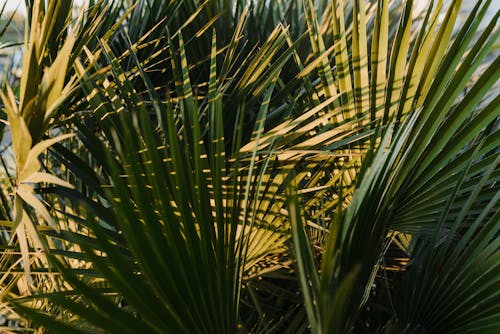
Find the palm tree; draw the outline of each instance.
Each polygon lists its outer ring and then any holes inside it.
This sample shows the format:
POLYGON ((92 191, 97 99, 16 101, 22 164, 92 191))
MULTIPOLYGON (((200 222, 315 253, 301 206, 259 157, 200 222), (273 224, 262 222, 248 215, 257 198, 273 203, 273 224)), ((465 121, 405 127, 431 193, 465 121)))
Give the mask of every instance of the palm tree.
POLYGON ((346 332, 415 333, 495 333, 500 319, 498 240, 498 94, 495 88, 500 68, 495 49, 498 38, 498 13, 485 25, 481 25, 492 1, 479 1, 461 26, 455 28, 462 1, 432 1, 423 14, 413 12, 413 1, 279 1, 275 2, 215 1, 94 1, 74 20, 71 1, 26 1, 28 15, 19 88, 5 83, 0 97, 12 138, 13 169, 4 164, 9 180, 2 189, 2 245, 1 312, 35 330, 65 333, 342 333, 346 332))

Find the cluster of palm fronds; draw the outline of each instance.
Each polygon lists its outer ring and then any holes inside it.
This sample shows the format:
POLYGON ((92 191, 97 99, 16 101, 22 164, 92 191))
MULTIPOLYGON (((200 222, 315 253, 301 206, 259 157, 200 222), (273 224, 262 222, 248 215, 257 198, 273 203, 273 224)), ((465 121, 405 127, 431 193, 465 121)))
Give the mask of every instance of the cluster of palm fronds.
POLYGON ((498 11, 485 20, 494 8, 491 0, 478 1, 463 23, 458 21, 462 1, 431 1, 423 12, 415 12, 413 1, 213 0, 112 0, 90 1, 85 9, 74 13, 72 0, 26 0, 27 13, 20 81, 1 78, 2 187, 0 193, 1 256, 0 314, 23 328, 1 327, 0 332, 28 331, 70 333, 497 333, 500 329, 499 178, 499 99, 497 82, 500 74, 498 11))

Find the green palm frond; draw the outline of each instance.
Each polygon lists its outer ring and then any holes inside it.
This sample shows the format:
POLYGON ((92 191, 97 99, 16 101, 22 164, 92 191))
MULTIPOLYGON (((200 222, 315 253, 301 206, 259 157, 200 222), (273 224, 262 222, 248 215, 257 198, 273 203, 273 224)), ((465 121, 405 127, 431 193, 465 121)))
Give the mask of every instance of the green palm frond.
MULTIPOLYGON (((393 136, 391 130, 384 135, 373 162, 368 157, 364 162, 364 171, 359 177, 357 188, 347 209, 338 209, 337 222, 332 225, 324 250, 319 275, 311 254, 311 246, 304 241, 304 232, 299 221, 292 226, 298 270, 310 322, 314 333, 351 331, 355 324, 356 316, 367 300, 383 255, 385 237, 390 230, 431 235, 451 225, 465 204, 468 209, 461 214, 477 220, 481 217, 481 208, 491 211, 494 204, 484 206, 488 198, 494 198, 498 190, 495 183, 496 165, 493 152, 498 146, 492 142, 496 131, 491 127, 498 115, 498 99, 484 100, 488 91, 498 79, 497 58, 474 79, 474 83, 466 94, 460 96, 470 82, 472 76, 498 38, 497 14, 480 35, 476 34, 479 23, 490 3, 477 4, 471 13, 466 25, 459 31, 447 50, 443 44, 449 39, 459 3, 452 4, 445 19, 451 22, 438 28, 439 43, 430 47, 430 55, 439 54, 442 60, 437 64, 435 58, 428 58, 426 76, 418 80, 423 98, 416 99, 406 114, 402 112, 396 115, 396 110, 404 110, 406 101, 399 101, 393 96, 408 95, 410 85, 403 80, 415 80, 410 76, 404 76, 401 72, 405 67, 399 64, 402 50, 407 50, 410 44, 407 19, 411 18, 411 1, 402 15, 394 42, 386 93, 384 121, 395 119, 397 127, 403 115, 403 121, 393 136), (456 196, 449 205, 449 195, 456 188, 456 196), (456 176, 466 173, 462 183, 456 176), (485 183, 477 187, 479 179, 485 183), (471 44, 472 36, 478 37, 471 44), (330 312, 339 307, 339 312, 330 312)), ((477 320, 487 327, 494 323, 490 312, 477 320)), ((436 328, 447 328, 445 320, 434 318, 436 328)), ((498 284, 498 274, 490 279, 491 285, 498 284)), ((410 65, 417 64, 416 57, 410 56, 410 65)), ((413 52, 425 38, 417 39, 413 52)), ((378 12, 382 13, 384 5, 380 4, 378 12)), ((352 53, 358 52, 353 44, 352 53)), ((376 82, 377 76, 372 74, 372 79, 376 82)), ((427 18, 435 16, 429 12, 427 18)))
POLYGON ((145 0, 94 1, 74 19, 70 1, 29 1, 21 82, 10 81, 1 91, 2 106, 13 140, 0 155, 7 176, 0 195, 1 244, 0 311, 40 332, 157 333, 199 333, 496 332, 497 315, 498 181, 498 12, 483 20, 494 10, 493 0, 478 1, 461 24, 462 1, 431 1, 422 13, 416 13, 417 1, 347 1, 145 0))
MULTIPOLYGON (((261 225, 256 208, 267 197, 262 191, 270 181, 266 173, 268 162, 256 162, 257 146, 249 156, 225 152, 222 91, 225 83, 218 75, 216 39, 214 34, 211 56, 211 71, 206 99, 196 96, 192 85, 182 35, 178 33, 178 44, 169 39, 174 85, 164 102, 157 95, 140 63, 135 64, 141 72, 153 110, 148 107, 106 42, 102 40, 103 51, 114 77, 98 76, 86 82, 88 102, 96 107, 95 112, 102 120, 101 125, 111 153, 89 132, 81 133, 89 148, 98 153, 111 186, 105 192, 105 204, 112 212, 103 222, 88 220, 83 222, 95 237, 81 245, 81 236, 73 234, 50 234, 65 241, 79 243, 96 270, 104 276, 130 306, 130 310, 118 308, 110 301, 104 306, 101 292, 79 280, 71 271, 58 264, 59 269, 77 291, 87 291, 93 295, 88 297, 89 310, 83 312, 75 302, 56 293, 48 299, 85 319, 94 326, 102 326, 103 316, 135 318, 134 313, 141 315, 134 327, 125 323, 118 328, 102 327, 107 331, 189 332, 212 333, 233 332, 236 327, 241 284, 246 266, 263 252, 260 248, 254 249, 252 241, 261 225), (118 231, 124 235, 118 237, 126 246, 125 250, 107 235, 118 231), (113 269, 108 261, 116 257, 117 267, 113 269), (158 115, 158 128, 151 120, 152 115, 158 115), (106 257, 94 255, 96 251, 105 253, 106 257), (101 312, 100 318, 91 312, 101 312)), ((249 95, 256 99, 262 96, 252 139, 259 142, 276 80, 269 74, 258 77, 248 71, 239 78, 233 94, 243 96, 249 95)), ((284 44, 286 31, 279 27, 248 63, 251 69, 260 63, 262 73, 278 73, 286 59, 273 60, 275 54, 284 44)), ((235 127, 236 147, 241 146, 243 122, 242 117, 235 127)), ((51 328, 43 318, 24 309, 29 314, 51 328)), ((242 102, 238 109, 246 108, 242 102)))

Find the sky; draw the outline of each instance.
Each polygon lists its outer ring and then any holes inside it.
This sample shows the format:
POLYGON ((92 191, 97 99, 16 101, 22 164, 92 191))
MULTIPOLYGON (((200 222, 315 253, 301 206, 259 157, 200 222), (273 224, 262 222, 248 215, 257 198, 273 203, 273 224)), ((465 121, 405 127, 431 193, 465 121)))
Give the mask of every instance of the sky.
MULTIPOLYGON (((24 0, 7 0, 7 3, 6 10, 9 11, 15 10, 20 4, 23 9, 24 7, 24 0)), ((1 1, 0 3, 3 4, 4 1, 1 1)))

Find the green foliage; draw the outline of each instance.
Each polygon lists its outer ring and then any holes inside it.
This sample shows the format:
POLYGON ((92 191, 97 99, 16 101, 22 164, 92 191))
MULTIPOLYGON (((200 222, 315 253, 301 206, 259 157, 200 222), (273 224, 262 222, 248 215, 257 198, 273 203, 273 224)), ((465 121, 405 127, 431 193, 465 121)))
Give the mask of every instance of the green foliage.
POLYGON ((499 59, 495 48, 498 42, 498 14, 482 25, 492 0, 479 1, 461 24, 457 25, 462 1, 432 1, 425 12, 416 16, 413 1, 226 1, 91 1, 89 7, 73 18, 71 1, 26 1, 28 12, 20 83, 7 84, 1 89, 2 111, 12 139, 0 156, 7 176, 0 192, 1 240, 0 313, 38 332, 77 333, 491 333, 499 331, 500 297, 498 182, 498 95, 499 59), (11 154, 13 169, 6 165, 11 154))

